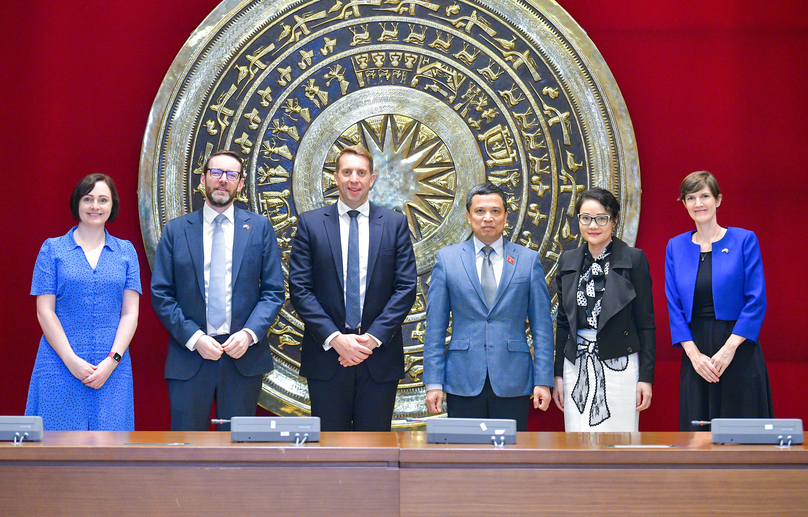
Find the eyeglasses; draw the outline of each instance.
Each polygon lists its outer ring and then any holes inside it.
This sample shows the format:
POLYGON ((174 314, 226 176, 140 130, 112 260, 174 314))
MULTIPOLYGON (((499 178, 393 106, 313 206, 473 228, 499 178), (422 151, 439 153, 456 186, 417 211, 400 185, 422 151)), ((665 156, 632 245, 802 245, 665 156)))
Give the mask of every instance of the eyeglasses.
POLYGON ((580 213, 582 214, 578 214, 578 219, 580 224, 585 226, 589 226, 594 219, 597 226, 606 226, 609 222, 611 218, 609 215, 601 214, 594 216, 587 214, 580 213))
POLYGON ((235 181, 240 178, 241 172, 237 171, 225 171, 220 169, 210 168, 206 170, 210 176, 215 179, 220 179, 224 173, 228 181, 235 181))

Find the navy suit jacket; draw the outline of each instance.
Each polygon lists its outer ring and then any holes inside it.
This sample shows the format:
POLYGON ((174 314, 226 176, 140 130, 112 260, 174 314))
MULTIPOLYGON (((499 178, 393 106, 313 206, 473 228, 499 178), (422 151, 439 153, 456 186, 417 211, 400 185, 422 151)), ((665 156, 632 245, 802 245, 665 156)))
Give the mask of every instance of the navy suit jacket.
MULTIPOLYGON (((712 245, 712 288, 715 314, 717 320, 736 321, 733 332, 751 341, 757 342, 766 310, 766 296, 764 272, 758 240, 752 231, 729 226, 723 238, 712 245)), ((692 242, 692 232, 685 232, 669 241, 666 252, 666 279, 665 288, 668 304, 672 343, 678 347, 682 341, 693 341, 689 325, 692 320, 693 301, 700 256, 700 246, 692 242)))
POLYGON ((476 396, 482 391, 487 373, 495 395, 502 397, 513 397, 531 394, 535 385, 553 386, 553 335, 550 301, 540 257, 536 252, 508 241, 504 242, 503 268, 495 300, 490 308, 486 303, 476 266, 474 244, 471 239, 438 251, 427 299, 427 316, 424 347, 424 384, 441 383, 446 393, 462 396, 476 396), (526 335, 525 323, 528 321, 534 348, 532 357, 526 335), (452 339, 446 347, 446 334, 452 313, 452 339))
MULTIPOLYGON (((337 352, 332 348, 327 351, 323 349, 324 342, 332 333, 345 330, 345 313, 344 288, 339 218, 336 204, 300 214, 289 263, 289 281, 290 299, 297 313, 306 325, 302 345, 300 374, 305 377, 320 380, 330 380, 340 367, 337 352)), ((415 302, 417 273, 415 259, 406 217, 397 212, 371 204, 369 214, 369 243, 366 287, 361 327, 363 333, 371 334, 383 343, 365 361, 369 372, 376 382, 385 382, 404 378, 404 358, 401 325, 415 302)))
MULTIPOLYGON (((189 380, 198 370, 204 360, 198 352, 188 350, 184 344, 199 330, 206 333, 206 304, 204 285, 203 213, 201 209, 169 221, 166 225, 156 251, 151 287, 152 305, 156 314, 170 334, 165 370, 166 379, 189 380)), ((236 208, 234 212, 234 234, 232 268, 231 334, 248 327, 262 341, 249 347, 243 356, 235 361, 236 368, 244 376, 261 375, 273 369, 273 362, 266 335, 284 301, 284 286, 278 247, 274 229, 267 218, 254 213, 236 208)))

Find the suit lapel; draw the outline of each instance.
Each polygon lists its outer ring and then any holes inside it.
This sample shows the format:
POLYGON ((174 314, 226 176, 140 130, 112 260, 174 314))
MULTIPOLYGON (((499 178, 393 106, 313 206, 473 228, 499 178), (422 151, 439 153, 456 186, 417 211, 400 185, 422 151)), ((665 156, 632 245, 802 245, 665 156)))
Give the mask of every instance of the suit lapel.
POLYGON ((337 271, 340 286, 344 286, 341 244, 340 233, 339 216, 336 203, 335 203, 325 210, 324 215, 323 222, 325 234, 330 246, 333 260, 337 271))
POLYGON ((487 306, 482 288, 477 271, 475 254, 473 240, 471 239, 463 242, 462 245, 461 259, 464 268, 474 289, 484 306, 487 306))
POLYGON ((633 267, 626 251, 627 245, 615 238, 612 245, 612 251, 609 262, 610 271, 606 278, 605 288, 601 304, 602 308, 598 323, 598 331, 602 330, 607 322, 629 304, 636 296, 634 288, 630 281, 619 272, 633 267))
POLYGON ((366 288, 370 283, 378 256, 378 252, 381 244, 381 238, 383 234, 384 222, 382 215, 378 210, 376 206, 371 203, 369 213, 369 244, 367 265, 366 288))
POLYGON ((203 210, 199 208, 194 214, 194 216, 187 219, 188 224, 185 229, 186 241, 192 260, 197 277, 199 290, 204 296, 205 292, 204 277, 204 254, 203 235, 204 229, 203 210))
POLYGON ((577 291, 584 254, 583 245, 573 250, 567 251, 565 257, 566 259, 562 271, 570 271, 574 272, 561 276, 563 298, 562 302, 565 310, 570 328, 571 335, 577 335, 577 291))
POLYGON ((243 259, 247 243, 249 241, 251 229, 248 223, 251 216, 249 212, 236 208, 234 209, 234 237, 232 255, 232 269, 231 286, 235 285, 235 281, 238 276, 243 259))

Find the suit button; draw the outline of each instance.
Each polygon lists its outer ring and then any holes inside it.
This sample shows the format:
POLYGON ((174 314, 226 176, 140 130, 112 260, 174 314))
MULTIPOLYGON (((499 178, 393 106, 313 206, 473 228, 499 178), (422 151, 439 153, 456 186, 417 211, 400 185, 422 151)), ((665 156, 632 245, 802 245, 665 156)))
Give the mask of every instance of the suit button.
POLYGON ((629 334, 629 333, 627 330, 623 332, 624 336, 628 336, 629 334))
POLYGON ((489 323, 491 323, 491 321, 492 321, 490 317, 485 320, 489 323))
POLYGON ((627 347, 627 352, 630 353, 634 352, 633 351, 631 347, 629 347, 628 349, 627 347))

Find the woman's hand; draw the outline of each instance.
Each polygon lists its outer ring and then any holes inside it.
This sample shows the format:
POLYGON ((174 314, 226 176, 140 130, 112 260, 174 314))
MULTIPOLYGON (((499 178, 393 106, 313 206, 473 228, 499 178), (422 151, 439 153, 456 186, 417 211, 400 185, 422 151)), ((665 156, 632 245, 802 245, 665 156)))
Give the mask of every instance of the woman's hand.
POLYGON ((73 354, 65 363, 70 373, 80 381, 84 382, 96 371, 96 367, 81 358, 77 355, 73 354))
POLYGON ((718 352, 712 356, 711 360, 712 364, 716 367, 719 377, 724 373, 734 357, 737 347, 747 339, 733 333, 718 352))
POLYGON ((652 395, 652 384, 645 382, 638 382, 636 390, 636 411, 642 411, 646 409, 650 406, 652 395))
POLYGON ((715 383, 719 381, 719 373, 711 358, 701 353, 698 349, 693 341, 687 341, 681 343, 695 371, 708 382, 715 383))
POLYGON ((553 392, 552 397, 557 407, 563 412, 564 410, 564 394, 563 377, 559 376, 554 378, 555 388, 553 392))
POLYGON ((112 373, 118 364, 114 359, 107 357, 98 364, 95 368, 95 372, 83 381, 86 386, 95 389, 101 388, 112 373))

